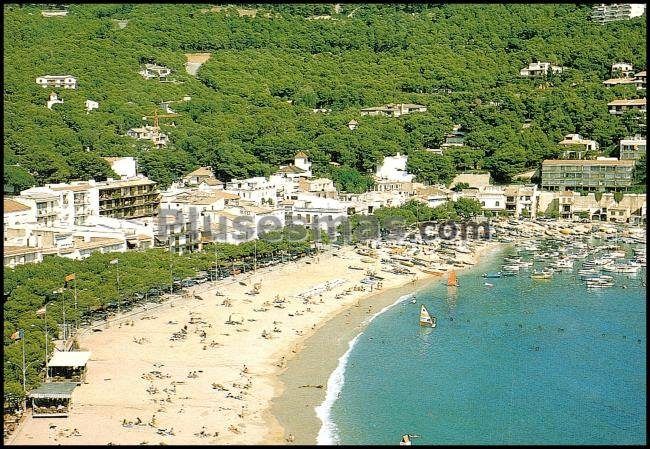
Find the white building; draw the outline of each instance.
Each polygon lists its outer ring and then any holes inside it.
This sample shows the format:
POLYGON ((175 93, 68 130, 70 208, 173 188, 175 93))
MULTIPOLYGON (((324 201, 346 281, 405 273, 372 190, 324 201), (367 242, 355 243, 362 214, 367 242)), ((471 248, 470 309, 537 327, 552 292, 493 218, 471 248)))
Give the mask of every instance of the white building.
POLYGON ((3 204, 3 228, 6 236, 7 228, 20 224, 35 223, 36 221, 35 209, 26 204, 24 204, 14 198, 4 197, 3 204))
POLYGON ((621 77, 625 77, 632 76, 634 73, 633 65, 629 63, 622 62, 612 64, 611 71, 611 75, 614 77, 618 76, 621 77))
POLYGON ((376 174, 376 178, 390 181, 407 182, 412 182, 415 175, 408 173, 406 168, 408 157, 405 155, 400 155, 398 152, 397 155, 384 157, 383 163, 377 168, 376 174))
POLYGON ((394 104, 391 103, 383 106, 366 108, 362 108, 360 112, 362 116, 368 115, 373 116, 381 115, 389 117, 397 117, 414 112, 427 112, 427 107, 423 105, 406 103, 394 104))
POLYGON ((185 175, 182 179, 182 183, 187 186, 197 186, 207 180, 207 185, 213 185, 216 187, 221 186, 223 189, 223 183, 215 178, 212 168, 208 166, 204 166, 206 167, 201 167, 185 175))
POLYGON ((62 17, 67 16, 68 12, 67 10, 42 10, 41 13, 43 17, 62 17))
POLYGON ((77 182, 78 183, 55 185, 51 185, 49 189, 59 196, 60 213, 59 214, 59 222, 63 225, 86 225, 90 216, 99 216, 99 194, 98 189, 94 189, 89 183, 77 182))
POLYGON ((111 165, 111 169, 123 179, 126 178, 132 178, 137 176, 137 163, 134 157, 102 157, 111 165))
POLYGON ((138 73, 146 79, 159 78, 164 78, 171 74, 171 69, 166 67, 153 64, 145 64, 145 67, 138 73))
POLYGON ((550 62, 531 62, 528 67, 522 68, 520 71, 520 76, 529 77, 533 77, 546 76, 550 70, 553 73, 563 73, 564 67, 552 65, 550 62))
POLYGON ((57 94, 54 92, 52 92, 49 97, 49 99, 46 103, 46 105, 48 109, 52 109, 53 104, 63 104, 64 102, 63 100, 59 99, 57 94))
POLYGON ((72 89, 76 89, 77 85, 77 80, 75 77, 68 75, 47 75, 36 78, 36 83, 45 88, 52 87, 57 88, 72 89))
POLYGON ((585 139, 579 134, 567 134, 563 140, 559 142, 559 145, 566 148, 561 156, 566 159, 574 156, 581 160, 587 152, 593 152, 598 151, 599 145, 595 140, 585 139))
POLYGON ((503 187, 499 186, 486 185, 478 188, 472 188, 464 189, 460 192, 456 193, 456 192, 451 195, 452 200, 455 201, 460 198, 469 198, 477 200, 481 205, 483 210, 487 211, 496 212, 504 211, 506 208, 506 196, 503 187))
POLYGON ((608 23, 613 21, 626 20, 636 17, 642 16, 645 12, 645 4, 604 4, 600 3, 593 6, 591 17, 593 21, 602 24, 608 23))
POLYGON ((88 98, 85 102, 85 108, 88 114, 91 111, 95 109, 98 109, 99 105, 99 103, 89 99, 88 98))
POLYGON ((316 179, 300 179, 298 182, 298 191, 311 194, 312 195, 325 198, 336 198, 338 193, 332 180, 328 178, 318 178, 316 179))
POLYGON ((278 185, 273 180, 262 177, 255 177, 239 180, 234 178, 229 182, 226 183, 226 190, 237 195, 243 200, 250 201, 258 205, 269 204, 277 204, 278 198, 278 185))
POLYGON ((285 215, 287 220, 294 224, 302 225, 309 228, 313 228, 314 224, 318 222, 318 227, 323 230, 327 230, 328 226, 336 228, 336 224, 341 224, 348 214, 348 204, 333 198, 324 198, 306 194, 298 194, 296 199, 286 200, 281 204, 285 207, 285 215))
POLYGON ((647 112, 646 111, 646 98, 641 98, 637 99, 620 99, 612 101, 607 104, 609 108, 609 113, 615 115, 623 115, 626 110, 637 110, 643 113, 647 112))
POLYGON ((8 230, 10 236, 4 247, 4 266, 10 268, 27 263, 37 263, 42 261, 45 255, 53 255, 78 260, 87 258, 94 252, 123 252, 127 250, 127 242, 123 234, 117 233, 98 233, 93 230, 88 231, 80 230, 71 230, 67 227, 62 227, 35 225, 21 225, 8 230))
POLYGON ((505 187, 506 203, 506 207, 505 209, 516 217, 526 216, 531 218, 535 218, 537 214, 537 207, 540 194, 535 184, 531 184, 527 185, 510 185, 505 187))
POLYGON ((308 177, 312 177, 311 167, 311 163, 308 158, 308 157, 304 152, 300 151, 295 155, 294 160, 294 165, 300 169, 304 171, 304 176, 308 177))
POLYGON ((59 196, 53 193, 47 187, 35 187, 22 191, 17 199, 22 203, 29 206, 34 213, 36 219, 36 223, 48 226, 52 226, 56 223, 60 223, 60 213, 59 196))

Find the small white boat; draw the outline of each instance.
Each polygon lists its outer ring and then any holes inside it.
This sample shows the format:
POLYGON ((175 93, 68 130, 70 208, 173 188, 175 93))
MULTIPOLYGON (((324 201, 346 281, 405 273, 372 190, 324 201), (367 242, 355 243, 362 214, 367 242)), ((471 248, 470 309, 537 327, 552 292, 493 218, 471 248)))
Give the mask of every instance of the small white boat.
POLYGON ((403 435, 399 445, 404 446, 408 446, 412 445, 410 438, 411 437, 407 434, 406 434, 404 435, 403 435))
POLYGON ((510 271, 517 272, 520 270, 520 266, 516 265, 504 265, 502 268, 502 270, 506 271, 510 271))
POLYGON ((484 286, 490 287, 492 287, 495 286, 491 283, 486 282, 485 281, 484 286))
POLYGON ((554 265, 556 268, 560 268, 567 269, 573 268, 573 264, 574 264, 573 260, 569 259, 560 259, 559 261, 558 259, 554 265))
POLYGON ((426 308, 423 304, 421 307, 419 322, 420 326, 423 326, 435 328, 436 326, 436 317, 431 317, 426 308))

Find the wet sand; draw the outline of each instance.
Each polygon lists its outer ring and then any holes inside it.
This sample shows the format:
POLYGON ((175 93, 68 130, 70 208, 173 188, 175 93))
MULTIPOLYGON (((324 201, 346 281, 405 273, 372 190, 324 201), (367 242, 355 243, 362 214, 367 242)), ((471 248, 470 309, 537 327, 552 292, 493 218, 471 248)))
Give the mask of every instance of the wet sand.
MULTIPOLYGON (((306 341, 297 356, 290 360, 285 371, 281 373, 278 379, 283 385, 282 394, 272 401, 271 412, 283 428, 286 435, 293 434, 295 444, 315 444, 317 435, 322 423, 317 417, 314 408, 324 402, 328 379, 338 364, 338 359, 347 351, 349 342, 366 327, 365 321, 385 307, 394 303, 399 297, 419 290, 439 281, 440 277, 420 280, 413 284, 409 284, 382 292, 362 300, 359 307, 353 307, 331 319, 316 333, 306 341), (302 387, 304 385, 322 385, 324 388, 302 387)), ((270 439, 269 443, 276 442, 270 439)))

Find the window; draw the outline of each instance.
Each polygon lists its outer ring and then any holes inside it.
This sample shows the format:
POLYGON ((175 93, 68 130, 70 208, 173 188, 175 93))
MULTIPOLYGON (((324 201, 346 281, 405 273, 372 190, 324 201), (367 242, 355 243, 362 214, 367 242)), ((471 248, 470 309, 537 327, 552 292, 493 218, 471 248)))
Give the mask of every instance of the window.
POLYGON ((496 201, 495 204, 496 207, 499 207, 500 206, 500 202, 498 201, 496 201))

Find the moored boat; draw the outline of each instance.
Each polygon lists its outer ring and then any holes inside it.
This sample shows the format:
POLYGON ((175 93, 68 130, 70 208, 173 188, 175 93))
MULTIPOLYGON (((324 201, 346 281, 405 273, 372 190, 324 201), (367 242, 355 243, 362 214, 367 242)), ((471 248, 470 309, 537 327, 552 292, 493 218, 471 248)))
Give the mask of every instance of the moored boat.
POLYGON ((552 278, 552 273, 547 271, 543 271, 541 272, 534 272, 530 274, 531 279, 539 280, 550 279, 552 278))
POLYGON ((448 279, 447 286, 459 286, 459 282, 458 282, 456 273, 455 271, 451 271, 449 274, 448 279))

